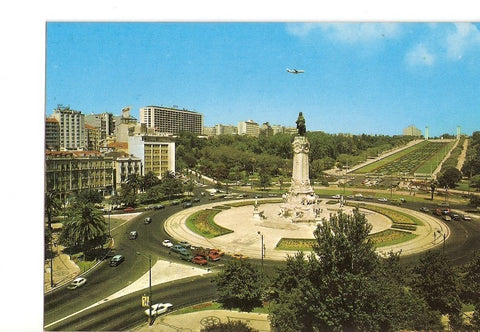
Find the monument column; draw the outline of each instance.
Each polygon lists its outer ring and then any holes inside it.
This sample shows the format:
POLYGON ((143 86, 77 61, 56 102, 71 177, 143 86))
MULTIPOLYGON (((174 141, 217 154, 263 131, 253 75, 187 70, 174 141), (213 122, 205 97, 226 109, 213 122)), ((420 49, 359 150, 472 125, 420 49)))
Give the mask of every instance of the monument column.
POLYGON ((309 194, 313 193, 313 189, 310 184, 309 175, 309 154, 310 144, 305 136, 296 136, 293 143, 292 142, 294 155, 293 160, 292 183, 291 187, 290 192, 296 194, 309 194))

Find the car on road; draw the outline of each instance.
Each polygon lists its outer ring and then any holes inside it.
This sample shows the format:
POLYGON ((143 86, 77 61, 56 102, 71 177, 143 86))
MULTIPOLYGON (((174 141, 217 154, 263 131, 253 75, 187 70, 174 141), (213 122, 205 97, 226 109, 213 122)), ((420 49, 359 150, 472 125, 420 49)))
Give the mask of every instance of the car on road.
POLYGON ((73 290, 78 288, 86 284, 87 279, 83 277, 76 277, 67 287, 68 289, 73 290))
POLYGON ((170 240, 166 239, 162 242, 162 246, 169 248, 170 248, 174 245, 173 244, 170 240))
POLYGON ((134 212, 134 208, 132 207, 128 207, 123 210, 123 211, 127 213, 132 212, 134 212))
POLYGON ((181 253, 187 252, 187 249, 182 246, 183 245, 177 244, 175 245, 174 245, 169 249, 172 251, 176 253, 182 254, 181 253))
POLYGON ((331 198, 335 199, 339 199, 342 197, 338 194, 331 196, 331 198))
POLYGON ((193 199, 193 202, 200 202, 200 198, 196 197, 193 199))
POLYGON ((468 215, 464 215, 463 214, 462 219, 466 221, 471 221, 472 220, 471 217, 468 216, 468 215))
POLYGON ((116 255, 111 258, 109 266, 117 266, 122 263, 125 259, 125 257, 123 255, 119 254, 116 255))
POLYGON ((426 207, 421 207, 419 210, 422 212, 429 212, 430 210, 426 207))
POLYGON ((444 207, 449 207, 449 202, 443 201, 445 202, 441 202, 440 204, 437 205, 444 207))
POLYGON ((204 257, 200 256, 195 256, 192 260, 193 263, 201 265, 205 265, 207 264, 207 260, 204 257))
POLYGON ((460 219, 460 215, 456 214, 451 214, 452 221, 453 220, 459 220, 460 219))
POLYGON ((184 252, 180 253, 180 258, 183 260, 190 262, 193 260, 194 256, 190 253, 186 251, 187 252, 184 252))
POLYGON ((152 307, 145 310, 145 315, 154 317, 165 313, 172 310, 173 309, 173 305, 170 303, 158 303, 151 306, 152 307))
POLYGON ((388 202, 388 199, 384 198, 379 198, 378 201, 383 202, 388 202))
POLYGON ((160 205, 155 205, 153 208, 156 210, 163 209, 166 207, 164 205, 158 204, 160 205))
POLYGON ((135 240, 138 236, 138 232, 134 230, 132 231, 130 231, 129 235, 129 239, 131 240, 135 240))
POLYGON ((233 253, 232 258, 240 260, 247 259, 248 257, 242 254, 238 253, 235 254, 234 255, 233 253))
POLYGON ((192 207, 192 203, 190 202, 186 202, 184 203, 183 204, 183 208, 187 208, 192 207))
POLYGON ((174 200, 174 202, 173 200, 171 204, 174 205, 179 205, 180 203, 180 201, 178 200, 174 200))
POLYGON ((177 244, 179 244, 183 247, 187 249, 189 249, 191 246, 191 244, 186 241, 181 241, 177 244))
POLYGON ((150 224, 152 222, 152 218, 150 217, 146 217, 144 220, 144 224, 150 224))

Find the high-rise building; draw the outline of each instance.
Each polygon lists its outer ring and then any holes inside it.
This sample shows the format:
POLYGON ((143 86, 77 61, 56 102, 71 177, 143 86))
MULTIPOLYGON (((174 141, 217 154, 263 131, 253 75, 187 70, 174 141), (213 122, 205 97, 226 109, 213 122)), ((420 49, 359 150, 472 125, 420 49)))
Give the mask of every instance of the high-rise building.
POLYGON ((140 109, 140 123, 146 124, 147 127, 154 128, 156 132, 160 133, 177 134, 181 132, 192 132, 201 135, 203 132, 203 114, 184 109, 180 110, 179 109, 160 106, 148 106, 140 109))
POLYGON ((166 171, 175 172, 175 142, 169 137, 157 135, 135 135, 133 136, 129 136, 128 147, 130 154, 141 159, 143 169, 142 174, 146 174, 149 172, 153 172, 160 179, 166 171))
POLYGON ((260 128, 258 124, 252 120, 248 120, 243 122, 238 122, 238 134, 241 135, 247 135, 249 136, 258 137, 260 132, 260 128))
POLYGON ((215 134, 218 135, 232 135, 237 134, 238 130, 238 127, 231 125, 216 124, 214 128, 215 128, 215 134))
POLYGON ((106 112, 99 114, 93 114, 85 115, 85 123, 89 125, 100 129, 100 138, 103 140, 115 133, 115 123, 114 119, 113 114, 106 112))
POLYGON ((85 130, 86 146, 87 150, 92 150, 99 151, 100 149, 101 136, 101 132, 100 128, 95 127, 88 124, 85 124, 85 130))
POLYGON ((85 122, 84 115, 79 111, 72 110, 68 107, 65 107, 59 104, 52 116, 54 118, 59 122, 60 130, 60 148, 64 150, 81 150, 85 148, 85 122))
POLYGON ((48 117, 50 118, 46 118, 45 129, 45 146, 47 150, 59 150, 60 148, 60 126, 58 120, 54 118, 48 117))

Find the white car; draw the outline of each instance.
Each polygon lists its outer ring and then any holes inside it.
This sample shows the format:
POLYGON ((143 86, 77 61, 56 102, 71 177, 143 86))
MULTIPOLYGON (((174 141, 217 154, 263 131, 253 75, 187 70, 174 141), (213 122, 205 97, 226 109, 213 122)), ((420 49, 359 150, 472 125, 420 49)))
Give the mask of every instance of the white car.
POLYGON ((154 317, 165 313, 171 310, 172 310, 173 306, 171 303, 158 303, 151 306, 151 311, 150 308, 149 308, 145 310, 145 315, 150 316, 150 312, 152 317, 154 317))
POLYGON ((162 246, 169 248, 170 248, 174 245, 173 244, 170 240, 167 239, 162 242, 162 246))
POLYGON ((389 200, 385 198, 379 198, 378 201, 382 202, 386 202, 389 200))
POLYGON ((337 194, 338 195, 333 195, 332 198, 335 199, 340 199, 341 197, 341 196, 337 194))
POLYGON ((79 277, 75 279, 66 287, 69 289, 76 289, 82 286, 86 283, 87 279, 83 277, 79 277))

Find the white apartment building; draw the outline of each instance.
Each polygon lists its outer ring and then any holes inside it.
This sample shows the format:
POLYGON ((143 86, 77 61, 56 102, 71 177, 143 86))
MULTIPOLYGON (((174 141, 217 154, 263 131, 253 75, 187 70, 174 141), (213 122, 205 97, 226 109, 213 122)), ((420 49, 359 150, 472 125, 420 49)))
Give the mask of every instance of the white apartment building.
POLYGON ((238 122, 238 134, 241 135, 246 135, 255 137, 259 137, 260 132, 260 128, 258 124, 252 120, 248 120, 243 122, 238 122))
POLYGON ((141 159, 142 167, 142 174, 146 174, 151 171, 160 179, 166 171, 175 172, 175 143, 170 137, 155 135, 141 135, 128 136, 128 144, 129 154, 133 155, 141 159))
POLYGON ((177 134, 184 131, 186 132, 190 132, 201 135, 203 132, 203 114, 183 109, 179 109, 160 106, 148 106, 140 109, 140 123, 145 124, 149 128, 154 128, 157 133, 177 134))
POLYGON ((68 107, 64 107, 58 104, 58 108, 54 112, 52 116, 54 118, 59 122, 60 130, 60 149, 65 150, 81 150, 85 148, 85 120, 84 115, 79 111, 72 110, 68 107))

